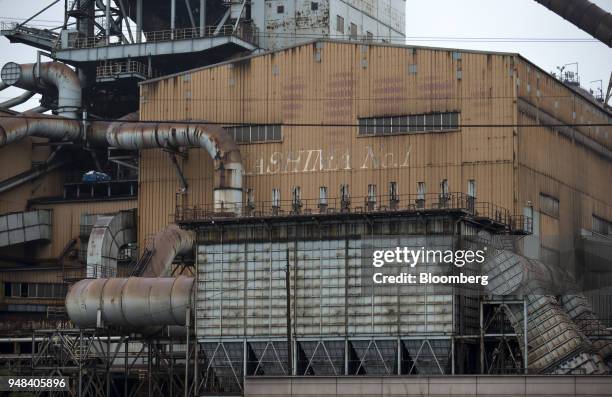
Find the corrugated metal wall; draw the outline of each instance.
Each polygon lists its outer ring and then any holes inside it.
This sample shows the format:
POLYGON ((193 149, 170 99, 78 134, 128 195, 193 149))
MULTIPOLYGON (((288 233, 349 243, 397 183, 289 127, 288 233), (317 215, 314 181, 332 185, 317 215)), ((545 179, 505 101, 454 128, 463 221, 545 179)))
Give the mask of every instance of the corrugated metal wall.
MULTIPOLYGON (((563 255, 573 251, 576 237, 580 235, 580 229, 591 229, 593 214, 612 221, 612 186, 609 182, 609 177, 612 173, 612 162, 604 158, 551 128, 526 126, 541 124, 541 120, 519 111, 517 118, 518 124, 522 126, 517 129, 517 168, 518 185, 516 213, 531 202, 536 212, 541 210, 540 194, 550 195, 559 201, 559 217, 541 214, 540 231, 542 247, 558 252, 562 266, 572 266, 574 255, 563 255)), ((573 125, 575 130, 608 148, 612 147, 612 126, 589 126, 589 124, 609 124, 612 120, 603 110, 530 63, 522 59, 517 63, 515 83, 518 97, 562 123, 573 125)))
MULTIPOLYGON (((204 120, 233 123, 356 125, 360 117, 413 114, 432 112, 460 111, 462 124, 511 124, 514 116, 512 68, 513 56, 375 45, 321 42, 204 69, 142 85, 141 116, 142 120, 204 120)), ((438 192, 440 180, 448 179, 450 191, 466 191, 467 179, 477 179, 479 198, 508 208, 512 206, 513 176, 512 171, 513 149, 512 128, 464 128, 459 132, 451 132, 378 137, 357 137, 357 127, 329 126, 284 126, 282 143, 261 143, 240 145, 247 172, 244 188, 254 188, 256 201, 271 201, 271 188, 280 188, 282 200, 290 199, 292 185, 302 186, 302 199, 317 199, 319 186, 328 186, 330 197, 338 197, 340 184, 349 183, 352 196, 366 196, 368 183, 377 184, 380 194, 386 194, 389 181, 397 181, 400 194, 416 193, 417 181, 425 181, 429 193, 438 192)), ((178 181, 165 154, 158 150, 146 150, 141 155, 141 180, 139 204, 141 211, 140 238, 160 230, 173 210, 178 181)), ((212 198, 212 164, 200 150, 192 150, 182 166, 190 181, 189 204, 208 205, 212 198)))

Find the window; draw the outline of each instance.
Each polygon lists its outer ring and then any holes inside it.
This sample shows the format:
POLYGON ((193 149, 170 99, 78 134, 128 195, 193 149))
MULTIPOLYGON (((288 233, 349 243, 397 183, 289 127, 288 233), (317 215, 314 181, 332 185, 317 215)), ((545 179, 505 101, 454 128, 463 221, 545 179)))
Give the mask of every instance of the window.
POLYGON ((546 194, 540 193, 540 211, 545 214, 555 218, 559 218, 559 200, 556 198, 546 194))
POLYGON ((321 186, 319 192, 319 205, 327 205, 328 203, 328 188, 325 186, 321 186))
POLYGON ((362 118, 358 120, 360 136, 377 135, 389 135, 406 133, 425 132, 440 132, 452 130, 457 130, 459 127, 459 112, 450 112, 446 113, 438 113, 403 116, 397 116, 362 118))
POLYGON ((279 14, 283 14, 284 12, 284 5, 278 5, 277 8, 277 13, 279 14))
POLYGON ((411 75, 416 75, 418 70, 418 68, 417 64, 410 64, 408 67, 408 74, 411 75))
POLYGON ((426 186, 425 182, 418 182, 417 185, 417 199, 422 200, 426 199, 425 198, 426 192, 426 186))
POLYGON ((254 189, 250 188, 249 188, 247 190, 247 206, 251 208, 254 208, 255 204, 254 189))
POLYGON ((467 193, 469 197, 476 198, 477 194, 476 182, 474 179, 470 179, 469 181, 468 179, 468 184, 467 193))
POLYGON ((398 198, 398 194, 397 183, 393 181, 389 183, 389 195, 392 200, 396 199, 398 198))
POLYGON ((275 188, 273 189, 272 190, 272 207, 275 208, 279 208, 281 203, 279 202, 281 201, 280 196, 280 190, 276 188, 275 188))
POLYGON ((369 184, 368 187, 368 195, 367 197, 368 203, 375 203, 377 200, 377 185, 373 184, 369 184))
POLYGON ((606 235, 612 234, 612 222, 610 222, 606 220, 595 215, 593 215, 592 222, 592 231, 599 234, 606 235))
POLYGON ((354 39, 357 38, 358 32, 357 25, 353 23, 351 23, 350 26, 350 38, 354 39))
POLYGON ((337 14, 336 23, 336 30, 341 33, 344 33, 344 19, 342 16, 338 15, 337 14))
POLYGON ((42 283, 23 283, 5 282, 4 287, 4 294, 6 297, 37 298, 64 298, 67 292, 67 288, 64 284, 42 283))
POLYGON ((238 126, 226 127, 225 129, 233 136, 236 143, 266 142, 267 141, 282 141, 281 126, 279 125, 247 125, 245 126, 238 126))
POLYGON ((319 3, 317 2, 311 2, 311 11, 317 11, 319 7, 319 3))
POLYGON ((449 180, 445 179, 441 181, 440 186, 440 194, 444 196, 448 196, 449 192, 448 181, 449 180))

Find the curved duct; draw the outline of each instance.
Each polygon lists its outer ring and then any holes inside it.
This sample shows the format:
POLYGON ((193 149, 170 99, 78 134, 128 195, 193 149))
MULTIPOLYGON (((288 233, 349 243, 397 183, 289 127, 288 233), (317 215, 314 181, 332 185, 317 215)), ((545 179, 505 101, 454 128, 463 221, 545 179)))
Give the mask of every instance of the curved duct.
POLYGON ((21 104, 27 101, 32 97, 36 94, 35 93, 28 91, 27 91, 17 97, 8 100, 4 102, 0 103, 0 108, 10 108, 21 104))
POLYGON ((0 91, 1 91, 9 87, 9 85, 3 82, 0 82, 0 91))
MULTIPOLYGON (((560 304, 555 295, 571 293, 573 285, 565 272, 556 267, 549 266, 539 261, 529 259, 509 251, 501 250, 491 256, 483 265, 483 272, 489 276, 488 292, 492 295, 501 296, 523 296, 526 302, 528 315, 527 336, 529 347, 529 367, 544 373, 565 374, 580 372, 590 374, 602 374, 607 372, 607 368, 600 355, 593 352, 594 346, 560 304)), ((524 335, 523 324, 524 316, 522 307, 505 305, 505 312, 517 334, 524 335)), ((519 345, 524 349, 524 338, 518 338, 519 345)))
MULTIPOLYGON (((90 124, 86 136, 87 142, 95 146, 107 146, 132 150, 152 148, 161 148, 174 149, 180 147, 200 147, 206 150, 214 161, 214 186, 213 199, 215 212, 240 214, 242 209, 242 180, 243 168, 240 151, 233 138, 219 125, 197 124, 136 122, 137 115, 131 114, 116 122, 95 121, 90 124)), ((0 146, 31 136, 43 137, 53 139, 77 140, 81 136, 82 126, 80 121, 28 112, 19 116, 0 118, 0 146)))
POLYGON ((595 4, 588 0, 534 0, 536 1, 575 25, 610 47, 612 47, 612 15, 595 4))
POLYGON ((27 110, 27 112, 39 113, 43 113, 49 110, 47 107, 43 106, 37 106, 37 107, 27 110))
POLYGON ((129 328, 142 328, 151 326, 186 325, 187 308, 191 305, 193 292, 194 278, 181 276, 176 278, 145 278, 133 277, 129 278, 87 279, 79 281, 70 287, 66 297, 66 308, 69 318, 79 327, 84 328, 110 326, 115 326, 129 328))
POLYGON ((117 273, 117 263, 121 248, 131 242, 135 242, 135 220, 133 211, 123 211, 112 215, 98 215, 90 235, 87 250, 87 278, 97 278, 114 277, 117 273))
POLYGON ((44 115, 34 112, 26 112, 22 114, 14 117, 4 117, 0 119, 0 147, 18 140, 31 136, 47 138, 54 140, 66 140, 73 141, 80 138, 82 129, 80 123, 74 120, 70 120, 60 117, 48 115, 44 115))
POLYGON ((145 247, 145 257, 148 252, 150 256, 142 273, 142 277, 166 277, 171 274, 173 261, 176 256, 191 253, 194 243, 194 233, 191 231, 184 230, 175 225, 169 225, 150 240, 145 247))
POLYGON ((137 122, 133 122, 134 114, 116 122, 93 122, 87 136, 87 140, 94 145, 100 145, 126 149, 166 148, 171 149, 182 147, 199 147, 205 149, 214 161, 214 212, 224 212, 241 213, 242 205, 242 178, 243 168, 240 151, 233 138, 220 125, 196 124, 137 122))
POLYGON ((59 115, 74 119, 78 118, 82 103, 82 93, 80 81, 75 71, 66 65, 61 63, 55 62, 20 64, 9 62, 3 66, 0 74, 4 83, 24 89, 29 91, 41 93, 46 93, 57 90, 58 98, 58 107, 57 111, 59 115))
POLYGON ((581 331, 592 341, 593 347, 602 358, 607 361, 612 361, 612 330, 608 330, 602 322, 598 318, 593 311, 590 303, 584 295, 565 295, 560 298, 560 302, 565 310, 573 321, 577 324, 581 331))

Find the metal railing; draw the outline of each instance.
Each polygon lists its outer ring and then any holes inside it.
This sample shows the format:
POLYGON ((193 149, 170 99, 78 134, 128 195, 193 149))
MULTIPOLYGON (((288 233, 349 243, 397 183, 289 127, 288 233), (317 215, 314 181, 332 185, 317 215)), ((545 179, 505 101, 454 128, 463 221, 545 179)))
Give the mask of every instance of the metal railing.
POLYGON ((532 223, 530 218, 523 216, 512 216, 509 210, 488 202, 480 202, 475 198, 464 193, 453 193, 441 194, 429 194, 383 195, 354 197, 318 199, 263 201, 252 203, 227 203, 223 206, 228 209, 216 208, 211 205, 177 206, 174 216, 174 221, 178 223, 184 223, 204 221, 227 217, 280 217, 306 215, 333 215, 347 213, 365 214, 370 213, 405 212, 461 212, 477 220, 502 227, 510 231, 528 233, 532 233, 532 223), (239 211, 240 215, 234 213, 239 211))
POLYGON ((146 77, 154 77, 152 72, 149 70, 148 66, 143 63, 131 60, 130 61, 107 63, 96 68, 96 78, 115 78, 121 75, 128 74, 137 74, 146 77))
MULTIPOLYGON (((242 23, 237 26, 233 25, 224 25, 220 27, 214 26, 206 26, 203 28, 184 28, 171 30, 167 30, 143 32, 145 39, 144 43, 154 43, 181 40, 202 38, 234 36, 252 44, 258 45, 258 37, 256 28, 251 24, 242 23)), ((130 44, 123 42, 109 42, 104 35, 99 37, 77 37, 73 40, 70 40, 67 46, 60 49, 73 48, 92 48, 130 44)))

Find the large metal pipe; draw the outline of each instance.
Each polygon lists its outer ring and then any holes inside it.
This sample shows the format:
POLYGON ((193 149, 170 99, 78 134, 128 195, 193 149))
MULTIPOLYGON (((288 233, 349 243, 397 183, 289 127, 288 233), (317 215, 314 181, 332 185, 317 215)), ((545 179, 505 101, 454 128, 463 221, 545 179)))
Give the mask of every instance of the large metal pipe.
POLYGON ((66 299, 66 307, 68 316, 78 327, 85 328, 114 326, 135 329, 153 326, 186 325, 187 308, 192 306, 194 278, 181 276, 176 278, 141 278, 137 277, 125 278, 95 279, 85 279, 76 283, 69 289, 66 299))
POLYGON ((536 1, 575 25, 610 47, 612 47, 612 15, 595 4, 588 0, 534 0, 536 1))
POLYGON ((6 117, 0 118, 0 147, 18 140, 31 136, 41 137, 56 140, 66 140, 73 141, 81 138, 81 124, 75 120, 70 120, 60 117, 48 115, 43 115, 33 112, 26 112, 22 114, 12 117, 6 117))
POLYGON ((54 62, 23 64, 18 64, 13 62, 9 62, 3 66, 0 74, 4 83, 30 91, 46 94, 57 90, 58 100, 58 107, 57 111, 59 115, 69 118, 74 119, 78 118, 82 103, 82 93, 80 81, 76 72, 66 65, 62 63, 54 62))
POLYGON ((35 93, 29 91, 25 91, 25 92, 18 96, 14 98, 8 100, 4 102, 0 103, 0 108, 10 108, 21 104, 27 101, 35 95, 35 93))
POLYGON ((194 243, 194 232, 181 229, 175 225, 169 225, 164 229, 153 237, 147 244, 145 250, 151 253, 151 257, 142 275, 144 277, 166 277, 170 275, 172 271, 172 264, 176 256, 191 253, 194 243))
MULTIPOLYGON (((220 125, 198 124, 137 122, 138 114, 131 114, 116 122, 106 122, 98 121, 90 123, 88 130, 84 137, 90 145, 137 150, 151 148, 175 149, 182 147, 199 147, 205 149, 214 161, 214 186, 213 199, 215 212, 240 214, 242 209, 242 181, 243 167, 240 151, 233 138, 220 125)), ((30 112, 17 116, 0 118, 0 147, 28 136, 33 136, 57 139, 75 140, 82 137, 83 126, 79 121, 60 117, 56 117, 30 112)))
POLYGON ((134 122, 135 115, 116 122, 93 122, 87 134, 87 139, 91 144, 135 150, 139 149, 156 148, 174 149, 182 147, 200 147, 206 150, 214 161, 214 190, 213 195, 215 212, 223 212, 240 213, 242 206, 242 181, 243 167, 240 151, 233 138, 220 125, 202 124, 188 124, 169 122, 162 123, 146 122, 134 122))

